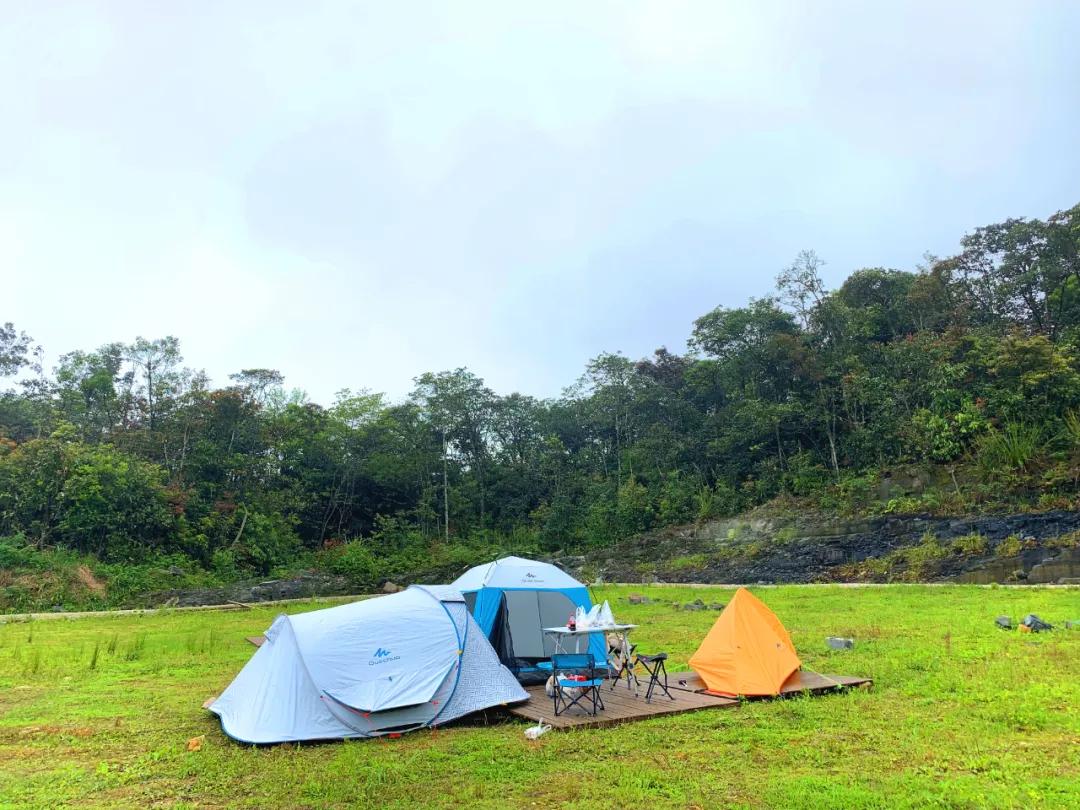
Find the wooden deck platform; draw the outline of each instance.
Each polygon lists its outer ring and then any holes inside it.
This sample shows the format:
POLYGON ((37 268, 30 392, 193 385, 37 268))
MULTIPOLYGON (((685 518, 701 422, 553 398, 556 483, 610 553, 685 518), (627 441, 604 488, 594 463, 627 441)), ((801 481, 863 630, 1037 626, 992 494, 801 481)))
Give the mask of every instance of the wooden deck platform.
MULTIPOLYGON (((804 670, 795 672, 784 684, 780 693, 781 697, 805 693, 819 694, 842 688, 865 687, 872 685, 872 679, 852 676, 820 674, 804 670)), ((698 674, 694 672, 679 672, 669 674, 669 683, 681 690, 685 690, 700 694, 717 694, 709 692, 698 674)))
POLYGON ((651 703, 646 703, 644 695, 645 688, 643 683, 640 696, 635 697, 634 691, 621 684, 612 689, 605 685, 602 690, 602 699, 606 708, 593 716, 576 707, 558 717, 553 717, 553 700, 547 696, 543 685, 525 687, 530 696, 528 702, 506 707, 514 715, 536 721, 542 719, 555 729, 562 730, 577 728, 608 726, 665 715, 670 715, 705 709, 731 708, 739 704, 737 700, 675 688, 675 680, 669 677, 669 688, 674 699, 670 699, 662 693, 654 693, 651 703))

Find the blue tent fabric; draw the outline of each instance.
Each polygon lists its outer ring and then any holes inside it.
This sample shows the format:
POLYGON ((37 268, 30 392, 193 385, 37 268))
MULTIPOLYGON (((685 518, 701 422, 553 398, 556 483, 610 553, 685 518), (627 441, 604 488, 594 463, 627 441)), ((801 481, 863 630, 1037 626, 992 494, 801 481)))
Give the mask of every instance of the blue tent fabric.
POLYGON ((527 699, 527 694, 503 665, 466 608, 462 595, 453 589, 412 587, 400 593, 309 613, 279 616, 265 634, 267 639, 209 710, 220 717, 224 733, 244 743, 265 743, 374 736, 409 731, 444 722, 481 709, 527 699))
MULTIPOLYGON (((511 556, 469 569, 450 586, 464 593, 476 593, 473 614, 481 630, 490 640, 506 591, 551 591, 563 594, 574 607, 592 608, 592 601, 587 587, 562 570, 551 564, 511 556)), ((588 650, 600 662, 607 662, 607 645, 602 633, 589 635, 588 650)))
POLYGON ((502 600, 503 593, 502 589, 492 588, 485 588, 478 591, 473 615, 481 630, 490 637, 502 600))

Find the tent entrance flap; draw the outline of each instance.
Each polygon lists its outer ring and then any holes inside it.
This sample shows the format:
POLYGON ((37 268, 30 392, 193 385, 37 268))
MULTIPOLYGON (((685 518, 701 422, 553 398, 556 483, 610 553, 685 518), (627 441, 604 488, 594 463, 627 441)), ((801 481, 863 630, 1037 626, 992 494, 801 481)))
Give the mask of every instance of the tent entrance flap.
POLYGON ((503 596, 507 610, 509 631, 512 639, 514 652, 517 658, 538 660, 549 658, 554 650, 554 642, 544 634, 543 628, 563 625, 576 609, 576 605, 565 595, 556 591, 505 591, 503 596))
POLYGON ((508 612, 505 599, 500 598, 499 606, 490 635, 490 640, 501 662, 512 670, 518 666, 512 637, 510 632, 508 612))

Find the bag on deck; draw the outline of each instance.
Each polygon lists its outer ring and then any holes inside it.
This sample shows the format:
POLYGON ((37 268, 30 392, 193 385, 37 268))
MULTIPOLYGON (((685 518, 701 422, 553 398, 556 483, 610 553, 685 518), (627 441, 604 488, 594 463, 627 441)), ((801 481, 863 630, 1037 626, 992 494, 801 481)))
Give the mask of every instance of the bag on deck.
POLYGON ((1052 630, 1053 626, 1043 621, 1035 614, 1027 614, 1022 621, 1021 624, 1029 628, 1030 632, 1039 632, 1052 630))

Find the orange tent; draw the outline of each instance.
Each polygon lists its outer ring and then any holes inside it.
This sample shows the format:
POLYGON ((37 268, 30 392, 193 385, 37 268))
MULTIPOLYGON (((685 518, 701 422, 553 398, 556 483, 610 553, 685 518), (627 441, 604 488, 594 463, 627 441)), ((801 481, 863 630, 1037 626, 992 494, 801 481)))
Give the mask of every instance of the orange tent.
POLYGON ((699 674, 709 691, 732 695, 758 696, 779 694, 782 685, 801 665, 787 631, 776 616, 757 598, 744 588, 740 588, 722 612, 698 649, 689 661, 691 668, 699 674))

